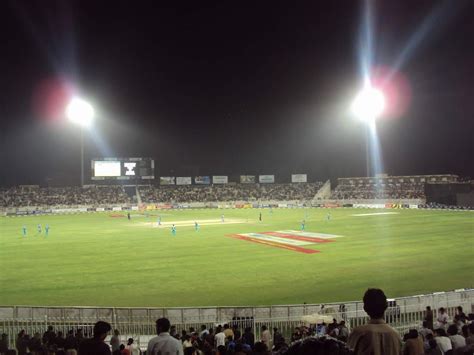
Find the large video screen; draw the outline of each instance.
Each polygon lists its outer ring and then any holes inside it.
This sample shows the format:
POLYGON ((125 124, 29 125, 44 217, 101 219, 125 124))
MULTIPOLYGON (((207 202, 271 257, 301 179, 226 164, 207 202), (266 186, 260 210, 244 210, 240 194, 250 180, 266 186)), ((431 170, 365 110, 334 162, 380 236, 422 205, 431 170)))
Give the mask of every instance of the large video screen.
POLYGON ((154 179, 154 160, 150 158, 98 158, 91 161, 91 179, 94 180, 141 180, 154 179))
POLYGON ((94 161, 94 177, 116 177, 121 176, 121 165, 120 161, 94 161))

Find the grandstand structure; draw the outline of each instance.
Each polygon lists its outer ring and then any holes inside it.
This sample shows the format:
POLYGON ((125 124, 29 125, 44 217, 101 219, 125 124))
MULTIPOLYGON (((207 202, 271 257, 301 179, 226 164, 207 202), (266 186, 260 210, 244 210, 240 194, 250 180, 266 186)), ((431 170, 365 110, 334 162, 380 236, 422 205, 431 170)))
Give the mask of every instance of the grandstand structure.
MULTIPOLYGON (((82 187, 41 187, 37 185, 26 185, 0 189, 0 212, 7 214, 49 213, 70 211, 75 212, 85 212, 111 210, 130 210, 149 207, 153 209, 166 208, 238 208, 243 206, 260 207, 293 207, 302 206, 325 207, 381 207, 392 204, 413 208, 425 205, 427 200, 426 190, 433 191, 433 184, 437 190, 450 184, 456 184, 462 187, 473 184, 468 182, 460 182, 457 175, 434 175, 390 176, 383 174, 375 177, 359 177, 339 178, 333 190, 330 181, 286 183, 233 183, 172 185, 168 184, 154 185, 150 184, 144 185, 117 184, 109 185, 86 185, 82 187)), ((434 200, 428 198, 429 202, 438 202, 434 200)))

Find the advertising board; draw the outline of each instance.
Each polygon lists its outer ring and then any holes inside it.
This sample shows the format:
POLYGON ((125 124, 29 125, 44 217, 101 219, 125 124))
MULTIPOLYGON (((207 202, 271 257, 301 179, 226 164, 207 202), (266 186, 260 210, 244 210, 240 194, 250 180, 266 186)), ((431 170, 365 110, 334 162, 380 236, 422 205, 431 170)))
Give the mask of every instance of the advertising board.
POLYGON ((212 176, 212 183, 215 184, 227 184, 228 182, 228 176, 212 176))
POLYGON ((196 176, 195 179, 195 184, 201 185, 204 184, 210 184, 211 180, 210 181, 210 176, 196 176))
POLYGON ((274 180, 274 175, 259 175, 259 183, 274 183, 275 179, 274 180))
POLYGON ((240 183, 254 183, 256 182, 255 175, 241 175, 240 178, 240 183))
POLYGON ((160 185, 174 185, 176 180, 175 177, 167 177, 163 176, 161 177, 160 178, 160 185))
POLYGON ((307 174, 292 174, 291 177, 291 182, 294 183, 306 183, 307 181, 307 174))
POLYGON ((191 185, 192 183, 192 178, 190 177, 176 177, 176 184, 179 185, 191 185))

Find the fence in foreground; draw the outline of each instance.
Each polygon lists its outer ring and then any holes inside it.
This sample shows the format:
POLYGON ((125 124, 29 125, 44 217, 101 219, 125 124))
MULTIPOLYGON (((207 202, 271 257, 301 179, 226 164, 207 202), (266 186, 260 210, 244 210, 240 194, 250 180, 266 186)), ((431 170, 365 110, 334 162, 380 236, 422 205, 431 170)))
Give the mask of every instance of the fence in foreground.
MULTIPOLYGON (((346 302, 342 303, 289 305, 250 307, 152 308, 67 307, 15 306, 0 306, 0 332, 8 334, 12 347, 16 336, 23 328, 31 335, 37 332, 43 333, 50 324, 57 331, 61 331, 65 334, 71 329, 82 328, 85 336, 91 335, 94 323, 99 319, 111 323, 113 329, 118 329, 124 338, 133 337, 138 345, 143 348, 155 333, 154 321, 159 318, 167 317, 178 331, 192 327, 198 330, 203 323, 209 328, 222 324, 237 324, 240 329, 251 326, 257 340, 259 338, 261 326, 266 325, 270 329, 277 327, 287 340, 295 327, 327 319, 345 320, 349 328, 363 324, 367 321, 367 315, 363 309, 363 302, 346 302)), ((386 320, 402 334, 411 328, 418 328, 422 322, 426 306, 431 306, 435 313, 439 307, 447 307, 449 316, 453 319, 456 306, 462 306, 466 314, 474 311, 474 289, 461 290, 398 298, 389 301, 389 307, 386 313, 386 320)))

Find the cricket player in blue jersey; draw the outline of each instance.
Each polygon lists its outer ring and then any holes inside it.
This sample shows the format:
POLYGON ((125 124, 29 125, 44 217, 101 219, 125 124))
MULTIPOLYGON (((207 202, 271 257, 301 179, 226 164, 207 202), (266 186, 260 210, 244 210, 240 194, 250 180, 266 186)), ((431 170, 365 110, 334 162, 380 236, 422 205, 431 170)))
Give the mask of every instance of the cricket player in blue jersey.
POLYGON ((47 237, 49 234, 49 230, 50 228, 48 224, 46 224, 45 227, 45 236, 47 237))
POLYGON ((23 237, 26 237, 27 233, 27 228, 25 225, 22 227, 22 231, 23 237))
POLYGON ((305 229, 305 221, 304 219, 301 223, 301 231, 304 231, 305 229))
POLYGON ((195 224, 195 230, 196 232, 199 231, 200 227, 198 223, 196 221, 195 224))
POLYGON ((176 236, 176 226, 173 224, 171 228, 171 230, 172 236, 176 236))

